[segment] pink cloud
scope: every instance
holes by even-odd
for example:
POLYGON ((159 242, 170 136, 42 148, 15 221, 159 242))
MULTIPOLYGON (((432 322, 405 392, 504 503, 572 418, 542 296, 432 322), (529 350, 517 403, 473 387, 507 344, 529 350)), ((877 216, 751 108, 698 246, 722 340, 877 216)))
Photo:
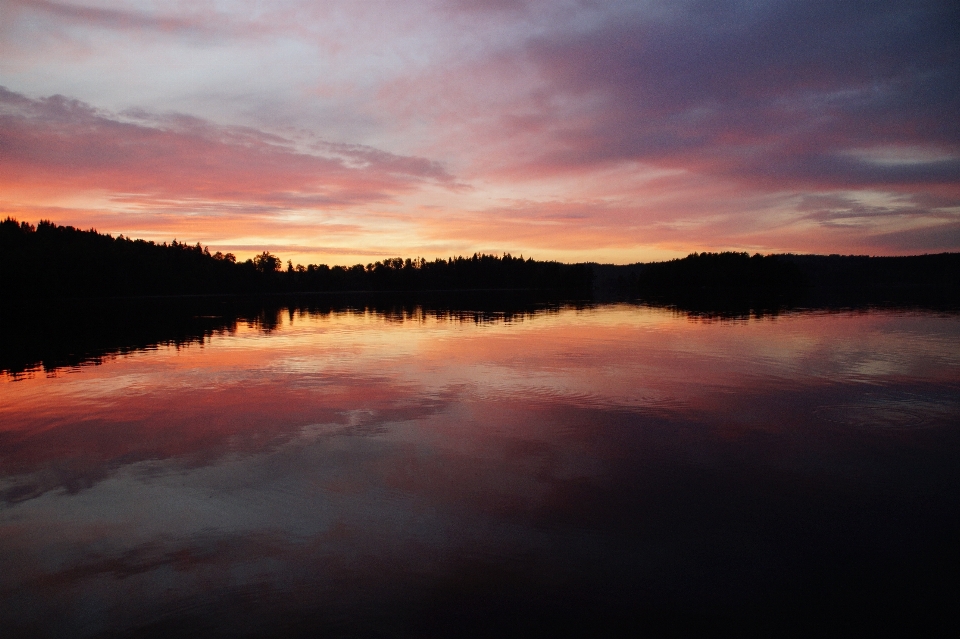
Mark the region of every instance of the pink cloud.
POLYGON ((36 100, 0 89, 0 144, 3 150, 3 190, 49 194, 105 191, 143 201, 162 201, 253 204, 262 207, 325 207, 384 201, 426 183, 454 184, 453 178, 440 165, 421 158, 399 156, 367 147, 324 144, 310 152, 298 149, 295 142, 248 128, 219 126, 202 120, 181 116, 124 118, 100 112, 86 104, 59 96, 36 100))
POLYGON ((202 19, 189 19, 179 16, 161 16, 139 11, 86 6, 45 0, 12 0, 9 4, 21 10, 28 10, 47 14, 61 21, 69 23, 84 23, 116 29, 149 29, 167 32, 178 31, 205 32, 212 31, 220 20, 214 20, 212 14, 205 14, 202 19))
MULTIPOLYGON (((192 76, 168 69, 151 84, 125 68, 106 103, 119 111, 144 92, 148 111, 107 112, 60 96, 38 100, 7 91, 0 94, 0 205, 12 213, 63 208, 62 222, 76 224, 66 200, 87 220, 98 219, 88 195, 138 219, 137 229, 203 239, 203 229, 231 227, 231 247, 261 241, 300 252, 311 244, 361 254, 493 250, 523 248, 545 258, 575 250, 643 259, 642 247, 819 250, 822 245, 875 241, 879 251, 950 244, 960 202, 960 150, 956 10, 943 2, 820 3, 802 2, 633 3, 526 0, 445 0, 433 3, 294 3, 262 10, 240 3, 219 14, 207 5, 182 10, 89 7, 47 0, 10 3, 32 20, 8 19, 3 25, 13 36, 28 37, 33 19, 92 53, 77 95, 98 95, 96 82, 124 52, 150 41, 152 59, 202 60, 192 76), (246 72, 250 50, 277 67, 276 78, 246 72), (816 197, 833 197, 851 203, 813 210, 804 207, 816 197), (157 114, 168 105, 206 117, 157 114), (228 50, 242 61, 221 61, 228 50), (248 129, 217 122, 248 122, 248 129), (112 32, 103 42, 90 35, 112 32)), ((66 53, 37 46, 17 58, 20 85, 32 86, 25 67, 63 60, 66 53)))
POLYGON ((804 3, 745 5, 731 1, 715 8, 681 6, 666 8, 658 17, 635 11, 575 32, 550 30, 468 62, 454 60, 418 76, 402 78, 383 88, 380 100, 400 118, 430 117, 449 136, 430 149, 438 155, 460 143, 479 150, 468 159, 471 170, 505 179, 580 172, 622 162, 639 162, 720 176, 765 190, 860 188, 870 186, 905 190, 960 183, 960 129, 956 126, 958 67, 948 45, 958 40, 947 25, 950 12, 936 3, 921 3, 910 9, 896 3, 880 3, 867 17, 861 7, 804 3), (936 148, 942 157, 931 161, 875 164, 847 152, 883 146, 936 148))

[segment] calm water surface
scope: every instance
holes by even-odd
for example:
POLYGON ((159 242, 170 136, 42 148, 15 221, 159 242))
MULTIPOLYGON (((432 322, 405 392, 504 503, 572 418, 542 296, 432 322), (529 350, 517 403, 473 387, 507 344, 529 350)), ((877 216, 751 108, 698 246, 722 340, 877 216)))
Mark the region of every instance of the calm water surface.
POLYGON ((698 319, 660 309, 611 304, 587 309, 568 308, 505 318, 407 313, 281 311, 275 321, 243 323, 192 346, 169 346, 108 358, 100 365, 0 375, 0 624, 13 636, 197 635, 416 636, 583 634, 689 632, 728 626, 744 631, 839 631, 898 622, 933 627, 957 597, 960 475, 960 317, 919 312, 798 313, 736 321, 698 319))

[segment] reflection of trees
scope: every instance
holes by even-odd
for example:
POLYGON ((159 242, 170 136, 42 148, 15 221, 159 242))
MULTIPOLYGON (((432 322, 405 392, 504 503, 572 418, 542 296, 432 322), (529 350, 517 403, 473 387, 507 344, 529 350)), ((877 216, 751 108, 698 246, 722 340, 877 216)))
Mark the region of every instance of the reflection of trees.
POLYGON ((283 308, 265 308, 259 312, 255 318, 248 323, 251 327, 255 327, 264 333, 270 333, 274 331, 283 324, 283 308))
POLYGON ((38 368, 48 371, 87 364, 97 364, 114 356, 169 345, 180 347, 203 343, 216 335, 236 332, 237 314, 215 304, 201 304, 196 300, 172 300, 142 299, 135 302, 105 300, 29 302, 11 304, 1 310, 3 330, 0 334, 0 372, 14 375, 38 368))
MULTIPOLYGON (((0 306, 0 373, 17 375, 33 369, 51 370, 100 362, 114 356, 168 345, 183 346, 199 344, 223 334, 233 334, 242 324, 267 334, 283 330, 285 314, 291 324, 298 318, 327 318, 336 314, 372 314, 390 323, 454 322, 476 324, 515 323, 558 313, 564 309, 582 309, 593 305, 589 302, 568 302, 562 296, 536 295, 526 292, 473 292, 454 293, 330 294, 300 296, 143 298, 132 300, 56 300, 21 302, 0 306)), ((717 304, 694 302, 665 302, 659 303, 698 321, 759 319, 780 313, 816 310, 849 310, 851 305, 807 307, 717 304)))
POLYGON ((289 319, 310 317, 327 318, 335 314, 373 314, 392 322, 421 322, 428 320, 488 323, 519 320, 545 313, 557 313, 562 306, 559 301, 518 296, 480 296, 427 298, 420 300, 381 298, 362 296, 275 299, 250 297, 142 298, 135 300, 57 300, 21 302, 0 307, 0 373, 16 375, 33 370, 53 371, 61 368, 97 364, 112 357, 165 345, 184 346, 203 343, 219 335, 235 333, 239 324, 267 334, 282 330, 285 314, 289 319))

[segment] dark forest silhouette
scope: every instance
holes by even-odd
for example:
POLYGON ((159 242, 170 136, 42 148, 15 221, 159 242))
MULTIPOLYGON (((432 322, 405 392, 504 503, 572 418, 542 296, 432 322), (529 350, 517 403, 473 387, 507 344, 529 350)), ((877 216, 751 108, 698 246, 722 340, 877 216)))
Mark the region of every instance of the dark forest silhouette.
POLYGON ((9 218, 0 224, 0 297, 7 299, 66 297, 113 297, 158 295, 287 293, 292 292, 392 291, 506 289, 560 290, 589 292, 594 271, 587 265, 572 265, 513 257, 478 254, 437 260, 391 258, 365 265, 341 266, 287 264, 283 269, 281 259, 267 252, 239 263, 232 254, 212 253, 205 247, 177 242, 159 244, 81 230, 44 221, 35 227, 9 218))
POLYGON ((960 305, 960 253, 891 257, 780 254, 770 255, 725 252, 721 253, 695 253, 683 258, 663 262, 622 266, 597 265, 594 286, 595 294, 614 296, 625 293, 652 303, 670 305, 686 310, 740 314, 755 310, 773 310, 798 307, 917 306, 928 308, 951 309, 960 305))
POLYGON ((31 370, 48 370, 100 362, 104 358, 159 346, 198 343, 247 323, 268 332, 276 326, 281 313, 373 312, 400 321, 414 315, 448 316, 468 321, 508 320, 558 308, 575 299, 578 306, 593 301, 622 300, 669 307, 693 317, 747 318, 806 308, 828 309, 894 306, 954 311, 960 309, 960 254, 889 257, 790 255, 751 256, 745 253, 698 253, 665 262, 619 266, 592 264, 569 265, 505 256, 478 255, 431 261, 391 259, 351 267, 316 265, 283 268, 280 258, 265 252, 247 261, 177 242, 157 244, 41 222, 36 227, 9 219, 0 224, 0 319, 0 372, 16 375, 31 370))
POLYGON ((799 306, 905 303, 949 307, 960 297, 960 253, 898 257, 791 255, 752 255, 745 253, 694 253, 684 258, 655 263, 626 265, 574 264, 481 254, 432 260, 391 258, 365 265, 341 266, 283 264, 280 258, 266 252, 239 263, 232 254, 212 253, 200 244, 160 243, 113 236, 42 221, 36 226, 8 218, 0 224, 0 299, 6 300, 233 294, 249 295, 361 291, 400 292, 505 290, 550 291, 568 298, 637 299, 689 309, 770 309, 799 306))

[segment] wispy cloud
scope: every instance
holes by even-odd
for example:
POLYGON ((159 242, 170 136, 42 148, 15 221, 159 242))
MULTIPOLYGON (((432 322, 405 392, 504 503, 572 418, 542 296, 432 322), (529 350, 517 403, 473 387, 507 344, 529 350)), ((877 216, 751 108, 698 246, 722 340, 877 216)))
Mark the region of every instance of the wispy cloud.
POLYGON ((312 144, 312 154, 299 149, 295 141, 246 127, 226 127, 188 116, 137 113, 128 118, 102 112, 84 103, 59 96, 34 100, 0 88, 0 148, 2 152, 4 190, 45 192, 50 190, 103 191, 140 200, 222 203, 249 203, 277 207, 329 207, 383 201, 428 181, 454 185, 454 179, 439 164, 421 158, 400 156, 358 145, 312 144))
POLYGON ((221 24, 226 16, 219 16, 211 12, 197 13, 193 19, 185 18, 180 16, 164 15, 137 10, 94 7, 48 0, 9 0, 10 10, 31 11, 48 15, 68 23, 83 23, 113 29, 152 29, 167 32, 181 32, 208 33, 216 30, 217 17, 221 18, 221 24))
POLYGON ((524 146, 541 150, 501 158, 510 170, 566 171, 625 161, 641 161, 785 187, 831 188, 874 185, 956 184, 960 178, 960 125, 952 114, 960 112, 960 66, 952 53, 960 44, 954 25, 960 20, 960 11, 940 3, 870 3, 869 9, 860 3, 729 3, 679 4, 676 11, 652 18, 642 13, 605 23, 583 33, 551 33, 531 39, 470 69, 440 77, 445 85, 479 84, 474 92, 505 95, 493 123, 482 117, 474 139, 502 130, 515 135, 524 146), (898 146, 938 150, 940 159, 880 164, 847 153, 852 149, 898 146), (527 92, 510 81, 519 76, 531 87, 527 92))
POLYGON ((493 0, 253 2, 154 4, 11 0, 0 18, 0 82, 10 88, 0 95, 1 204, 8 210, 70 209, 90 211, 97 196, 116 214, 170 220, 230 220, 245 232, 219 238, 239 246, 253 239, 294 247, 339 245, 359 256, 382 246, 388 252, 506 250, 623 261, 708 247, 765 250, 910 251, 934 245, 959 250, 952 227, 960 215, 960 43, 960 9, 948 1, 773 1, 493 0), (336 243, 314 234, 307 243, 288 230, 305 221, 340 232, 336 243), (840 204, 810 209, 831 198, 840 204))

